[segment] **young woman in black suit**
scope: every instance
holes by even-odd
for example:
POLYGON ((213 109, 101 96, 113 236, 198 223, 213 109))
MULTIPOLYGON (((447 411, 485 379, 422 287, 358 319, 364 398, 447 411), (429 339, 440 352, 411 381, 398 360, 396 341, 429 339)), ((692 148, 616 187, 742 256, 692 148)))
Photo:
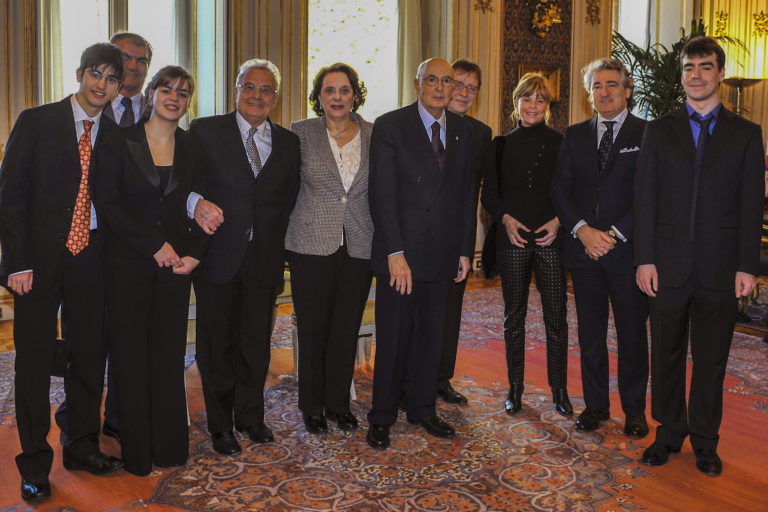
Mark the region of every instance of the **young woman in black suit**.
POLYGON ((145 90, 148 102, 139 123, 112 136, 99 156, 95 198, 106 232, 106 292, 117 384, 121 441, 126 470, 137 475, 148 475, 154 466, 184 465, 188 456, 188 427, 184 373, 184 362, 191 274, 205 251, 206 235, 187 217, 186 202, 192 187, 194 148, 189 136, 177 124, 187 111, 194 86, 192 78, 182 67, 166 66, 157 73, 145 90))

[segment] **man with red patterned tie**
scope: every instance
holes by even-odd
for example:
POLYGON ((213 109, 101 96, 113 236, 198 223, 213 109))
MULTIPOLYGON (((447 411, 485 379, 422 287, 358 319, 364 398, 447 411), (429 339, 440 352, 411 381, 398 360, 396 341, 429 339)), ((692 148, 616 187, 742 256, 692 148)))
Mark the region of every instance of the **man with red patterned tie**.
POLYGON ((122 51, 112 44, 98 43, 84 50, 77 73, 79 92, 60 101, 21 112, 11 133, 0 171, 0 281, 14 295, 15 387, 16 417, 22 453, 15 458, 21 477, 21 497, 29 502, 50 498, 51 492, 48 476, 52 465, 53 451, 46 439, 50 428, 49 384, 56 347, 57 313, 60 303, 68 317, 69 364, 64 383, 68 402, 67 420, 70 444, 62 449, 64 467, 71 470, 84 470, 97 475, 107 474, 122 467, 122 460, 101 453, 98 442, 100 400, 103 375, 100 371, 101 343, 104 302, 101 244, 90 192, 95 179, 90 164, 105 131, 116 129, 115 124, 101 115, 104 107, 116 93, 124 73, 122 51))

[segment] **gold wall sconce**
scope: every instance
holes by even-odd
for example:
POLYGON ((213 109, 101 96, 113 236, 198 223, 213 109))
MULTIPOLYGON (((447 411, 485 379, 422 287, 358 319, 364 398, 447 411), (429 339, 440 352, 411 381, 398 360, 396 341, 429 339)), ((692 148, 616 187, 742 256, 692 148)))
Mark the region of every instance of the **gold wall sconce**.
POLYGON ((556 0, 527 0, 527 4, 533 13, 532 25, 531 28, 535 34, 542 38, 546 36, 554 25, 562 23, 562 8, 556 5, 556 0))

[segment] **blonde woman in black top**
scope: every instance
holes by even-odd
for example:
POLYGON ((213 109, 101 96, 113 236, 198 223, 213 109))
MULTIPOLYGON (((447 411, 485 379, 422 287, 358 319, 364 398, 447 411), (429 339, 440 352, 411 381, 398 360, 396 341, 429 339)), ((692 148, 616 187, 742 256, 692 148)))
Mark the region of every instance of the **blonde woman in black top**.
POLYGON ((566 279, 561 257, 562 231, 550 198, 550 186, 562 135, 547 126, 551 93, 547 80, 539 73, 528 73, 522 77, 513 94, 515 108, 512 117, 518 126, 503 137, 497 137, 494 143, 497 162, 485 178, 481 203, 503 229, 497 230, 497 252, 505 308, 504 333, 510 390, 504 407, 511 416, 522 408, 525 344, 525 322, 531 276, 535 273, 537 288, 541 295, 546 336, 548 381, 552 389, 555 408, 561 415, 570 416, 574 413, 567 394, 567 358, 566 279))

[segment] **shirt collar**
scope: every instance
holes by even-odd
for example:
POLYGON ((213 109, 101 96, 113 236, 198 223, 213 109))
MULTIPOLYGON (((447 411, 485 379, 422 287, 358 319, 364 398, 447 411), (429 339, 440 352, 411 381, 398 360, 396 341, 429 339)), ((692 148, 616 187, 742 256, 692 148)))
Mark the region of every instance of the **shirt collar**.
MULTIPOLYGON (((703 116, 700 117, 707 118, 708 116, 712 116, 712 118, 716 119, 719 113, 722 103, 718 103, 710 112, 703 116)), ((689 118, 695 113, 697 112, 687 101, 685 104, 689 118)))
MULTIPOLYGON (((252 126, 237 110, 236 112, 236 119, 241 136, 243 140, 246 140, 249 132, 252 126)), ((262 124, 257 127, 258 134, 257 136, 263 138, 271 133, 271 128, 267 119, 262 124)))
POLYGON ((440 119, 435 119, 423 106, 420 100, 417 101, 419 114, 423 124, 429 134, 432 129, 431 127, 436 120, 440 124, 441 132, 445 130, 446 119, 445 110, 443 110, 440 119))
POLYGON ((615 121, 614 127, 614 131, 622 125, 628 115, 628 109, 626 108, 612 119, 607 119, 602 116, 598 113, 598 124, 602 124, 603 121, 615 121))
MULTIPOLYGON (((121 105, 122 100, 125 96, 120 92, 113 100, 111 104, 114 109, 121 105)), ((135 108, 141 104, 141 92, 140 92, 130 98, 133 107, 135 108)))
POLYGON ((91 117, 86 113, 77 100, 74 94, 70 98, 73 111, 74 119, 75 123, 87 120, 93 121, 97 128, 102 114, 102 109, 95 117, 91 117))

